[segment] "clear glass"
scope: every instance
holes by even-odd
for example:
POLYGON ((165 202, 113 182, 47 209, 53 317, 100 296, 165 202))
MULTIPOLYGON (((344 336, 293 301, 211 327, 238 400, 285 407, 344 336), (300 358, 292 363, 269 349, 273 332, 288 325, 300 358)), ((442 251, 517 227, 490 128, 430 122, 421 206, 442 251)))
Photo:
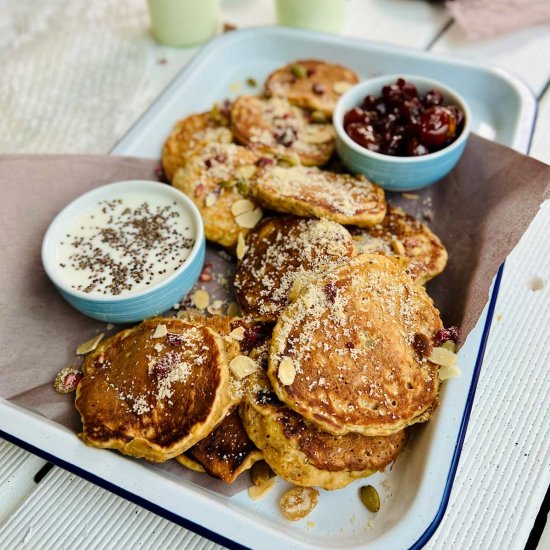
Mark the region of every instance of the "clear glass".
POLYGON ((276 11, 277 23, 282 25, 326 32, 339 33, 341 30, 344 22, 346 10, 346 0, 276 0, 276 11))
POLYGON ((147 0, 151 19, 153 35, 158 42, 166 45, 178 47, 185 47, 200 44, 213 37, 218 32, 219 24, 219 11, 218 0, 147 0))

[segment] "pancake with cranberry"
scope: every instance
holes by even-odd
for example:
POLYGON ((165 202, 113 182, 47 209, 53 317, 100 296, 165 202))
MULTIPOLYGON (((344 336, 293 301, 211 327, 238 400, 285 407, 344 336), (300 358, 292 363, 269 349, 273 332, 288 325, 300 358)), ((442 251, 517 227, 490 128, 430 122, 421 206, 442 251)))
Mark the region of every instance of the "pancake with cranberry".
POLYGON ((81 437, 86 444, 96 447, 116 449, 125 454, 157 462, 163 462, 180 454, 205 437, 226 415, 230 406, 228 398, 229 369, 221 336, 205 326, 195 326, 178 319, 157 318, 145 321, 139 325, 119 333, 101 343, 96 350, 87 356, 84 367, 85 376, 78 385, 75 405, 81 415, 83 427, 81 437))
POLYGON ((168 180, 172 181, 177 169, 184 165, 186 158, 196 151, 211 143, 233 143, 233 135, 228 126, 229 120, 210 111, 198 114, 193 114, 177 122, 172 132, 165 143, 162 152, 162 165, 168 180))
POLYGON ((206 239, 230 248, 236 245, 240 232, 244 235, 262 218, 262 211, 242 195, 239 189, 243 181, 252 176, 256 169, 255 164, 258 159, 258 154, 246 148, 233 144, 210 144, 188 158, 184 166, 178 169, 171 184, 191 198, 199 210, 203 219, 206 239))
POLYGON ((265 84, 264 92, 267 97, 281 97, 285 98, 294 105, 322 113, 327 117, 331 117, 338 100, 348 89, 359 81, 358 77, 352 70, 340 65, 317 60, 298 60, 270 74, 265 84))
POLYGON ((245 428, 250 438, 263 452, 264 458, 276 474, 291 483, 301 486, 317 486, 330 490, 344 487, 356 479, 363 478, 383 469, 397 457, 405 442, 405 432, 401 431, 393 435, 385 437, 368 437, 358 434, 335 436, 321 430, 279 401, 273 392, 265 375, 259 374, 255 378, 255 383, 240 408, 245 428))
POLYGON ((294 214, 298 216, 324 218, 346 225, 354 225, 362 227, 371 227, 382 222, 386 213, 385 191, 362 176, 354 176, 323 171, 314 167, 295 166, 291 167, 273 166, 259 170, 250 187, 250 193, 253 200, 264 207, 278 212, 294 214))
POLYGON ((245 254, 238 265, 234 281, 235 291, 243 312, 256 320, 266 322, 275 322, 281 311, 289 304, 289 293, 299 291, 299 287, 314 273, 324 270, 354 255, 354 246, 352 237, 342 225, 325 219, 320 220, 289 217, 263 219, 247 236, 245 254))
POLYGON ((311 123, 306 112, 292 105, 284 99, 278 98, 265 99, 253 96, 241 96, 235 102, 231 111, 231 128, 237 141, 255 150, 279 157, 293 164, 300 163, 307 166, 317 166, 325 164, 330 158, 334 151, 335 145, 335 132, 331 123, 311 123))
POLYGON ((386 256, 362 254, 322 274, 304 289, 298 298, 283 311, 274 329, 271 343, 268 374, 277 396, 291 408, 322 429, 336 435, 358 433, 368 436, 384 436, 394 434, 415 423, 428 420, 437 398, 439 387, 438 366, 429 360, 433 349, 433 336, 443 327, 438 311, 422 286, 416 284, 399 265, 386 256))
POLYGON ((263 458, 262 452, 250 441, 237 410, 236 409, 225 417, 223 421, 207 436, 187 451, 186 455, 179 456, 175 458, 186 467, 197 464, 209 474, 227 483, 233 483, 240 474, 248 469, 257 461, 263 458), (188 461, 189 456, 192 462, 188 461))
POLYGON ((401 209, 389 206, 387 214, 381 223, 371 228, 365 228, 349 227, 359 253, 378 253, 390 256, 397 255, 410 259, 407 269, 410 276, 419 284, 424 284, 442 272, 446 265, 448 256, 445 248, 438 237, 425 225, 401 209))

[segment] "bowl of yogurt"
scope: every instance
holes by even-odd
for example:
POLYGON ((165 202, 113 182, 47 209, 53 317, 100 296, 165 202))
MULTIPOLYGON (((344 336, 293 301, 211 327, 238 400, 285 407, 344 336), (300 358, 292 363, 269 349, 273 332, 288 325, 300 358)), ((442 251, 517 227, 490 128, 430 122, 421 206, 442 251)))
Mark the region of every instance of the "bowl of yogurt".
POLYGON ((204 263, 205 243, 203 223, 199 212, 191 200, 181 192, 171 186, 152 181, 133 180, 114 183, 99 187, 81 196, 69 204, 58 214, 49 227, 42 242, 42 262, 48 276, 62 296, 79 311, 95 319, 115 323, 137 322, 168 310, 188 293, 198 279, 204 263))

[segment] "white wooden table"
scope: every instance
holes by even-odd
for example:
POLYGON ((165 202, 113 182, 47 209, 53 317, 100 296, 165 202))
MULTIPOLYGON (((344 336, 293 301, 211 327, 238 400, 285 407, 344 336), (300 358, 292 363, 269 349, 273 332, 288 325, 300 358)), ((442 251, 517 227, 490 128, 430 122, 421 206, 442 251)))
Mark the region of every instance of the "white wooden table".
MULTIPOLYGON (((0 21, 0 61, 4 78, 0 80, 0 153, 15 152, 106 152, 196 51, 160 47, 150 39, 144 1, 96 0, 84 9, 79 2, 42 2, 26 0, 10 4, 0 0, 0 10, 9 17, 0 21), (86 103, 86 94, 94 87, 95 98, 103 97, 101 104, 86 103), (17 94, 6 87, 15 81, 22 84, 17 94), (74 59, 77 52, 87 52, 74 59)), ((218 546, 54 466, 38 484, 34 476, 44 468, 46 462, 0 439, 0 548, 155 548, 210 549, 218 546)), ((529 155, 550 164, 550 26, 531 28, 482 42, 468 43, 444 7, 419 0, 349 0, 349 18, 343 34, 498 65, 520 76, 531 88, 541 103, 529 155)), ((447 514, 428 547, 433 548, 524 548, 546 489, 540 487, 530 495, 507 495, 503 483, 515 490, 511 479, 494 467, 493 457, 478 454, 489 419, 474 408, 447 514), (495 505, 513 510, 514 521, 508 521, 506 512, 495 505)), ((271 0, 222 0, 223 20, 241 27, 274 24, 274 9, 271 0)), ((499 334, 498 328, 489 340, 484 369, 490 370, 489 362, 498 362, 498 338, 523 340, 521 332, 499 334)), ((482 373, 475 402, 482 400, 491 383, 482 373)), ((536 459, 548 473, 548 443, 536 459)), ((538 548, 550 548, 550 531, 547 525, 538 548)), ((549 335, 537 342, 550 348, 549 335)), ((536 471, 535 463, 521 466, 536 471)), ((540 265, 547 270, 550 261, 540 265)))

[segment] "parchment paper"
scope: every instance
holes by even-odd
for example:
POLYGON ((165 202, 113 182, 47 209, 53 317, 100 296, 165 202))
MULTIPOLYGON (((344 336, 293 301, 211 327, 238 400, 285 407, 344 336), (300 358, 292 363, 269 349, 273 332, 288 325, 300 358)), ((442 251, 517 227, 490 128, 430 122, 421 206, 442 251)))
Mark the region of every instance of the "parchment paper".
MULTIPOLYGON (((66 365, 79 365, 80 361, 75 355, 76 346, 100 332, 111 333, 121 328, 108 329, 105 323, 92 320, 73 309, 56 291, 43 270, 40 255, 41 240, 50 222, 65 205, 81 194, 99 185, 127 179, 155 179, 156 161, 121 157, 95 156, 16 156, 0 156, 0 187, 2 194, 0 205, 0 315, 2 330, 0 334, 0 397, 31 407, 51 419, 80 432, 80 419, 73 403, 75 395, 59 395, 53 389, 52 382, 57 372, 66 365)), ((500 265, 513 248, 535 215, 542 201, 550 196, 550 166, 473 135, 458 166, 445 180, 418 193, 416 201, 388 193, 389 200, 420 218, 434 218, 428 223, 448 249, 449 262, 444 273, 428 284, 428 291, 440 310, 444 324, 461 326, 463 339, 475 324, 487 300, 491 280, 500 265)), ((189 471, 173 460, 158 467, 224 494, 234 494, 249 484, 247 475, 229 486, 206 475, 189 471)), ((230 269, 226 253, 212 246, 206 259, 214 264, 213 274, 230 269)), ((199 284, 217 296, 228 292, 215 281, 199 284)))

